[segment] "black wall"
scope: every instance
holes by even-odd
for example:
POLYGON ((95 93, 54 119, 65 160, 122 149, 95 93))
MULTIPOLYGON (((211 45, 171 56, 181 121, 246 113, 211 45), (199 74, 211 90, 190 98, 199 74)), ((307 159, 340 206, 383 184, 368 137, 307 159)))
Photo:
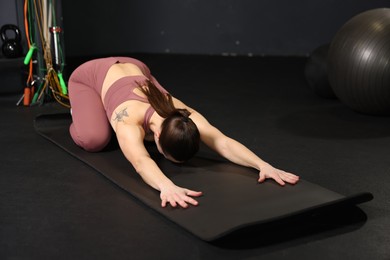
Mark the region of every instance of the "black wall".
POLYGON ((330 42, 337 30, 351 17, 365 10, 381 7, 390 7, 390 1, 356 0, 216 0, 115 0, 108 1, 97 0, 62 0, 65 34, 66 50, 67 56, 104 55, 135 53, 164 53, 230 55, 307 55, 311 51, 322 44, 330 42))
MULTIPOLYGON (((23 0, 0 0, 0 27, 1 27, 6 24, 13 24, 17 26, 18 26, 21 31, 21 43, 25 51, 26 47, 26 42, 24 29, 23 16, 23 0)), ((6 34, 7 38, 11 39, 15 39, 15 34, 7 30, 6 34)), ((2 58, 2 51, 0 51, 0 58, 2 58)), ((3 42, 1 38, 0 42, 2 46, 3 42)))

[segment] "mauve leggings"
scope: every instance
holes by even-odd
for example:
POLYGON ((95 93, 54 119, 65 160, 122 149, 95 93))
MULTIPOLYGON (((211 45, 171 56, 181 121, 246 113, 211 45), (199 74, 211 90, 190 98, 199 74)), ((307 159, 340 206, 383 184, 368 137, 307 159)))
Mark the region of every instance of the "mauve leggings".
POLYGON ((127 57, 111 57, 92 60, 85 63, 78 67, 72 74, 69 80, 69 97, 72 109, 72 123, 69 130, 72 138, 77 145, 90 152, 96 152, 101 150, 107 145, 111 138, 112 132, 111 126, 107 117, 101 98, 101 91, 103 82, 107 72, 110 67, 117 62, 130 62, 142 66, 143 62, 127 57))
POLYGON ((112 133, 111 127, 106 114, 100 95, 93 87, 88 85, 77 77, 72 77, 69 81, 69 97, 72 108, 72 123, 69 130, 72 138, 77 145, 90 152, 96 152, 102 150, 107 145, 110 140, 112 133))
POLYGON ((138 66, 147 77, 152 77, 149 68, 141 61, 128 57, 111 57, 92 60, 85 63, 78 67, 72 74, 69 80, 69 97, 72 109, 72 123, 69 130, 72 138, 77 145, 90 152, 96 152, 101 150, 107 145, 111 138, 113 131, 107 117, 106 112, 101 99, 101 91, 103 82, 107 72, 112 65, 118 62, 123 63, 132 63, 138 66))

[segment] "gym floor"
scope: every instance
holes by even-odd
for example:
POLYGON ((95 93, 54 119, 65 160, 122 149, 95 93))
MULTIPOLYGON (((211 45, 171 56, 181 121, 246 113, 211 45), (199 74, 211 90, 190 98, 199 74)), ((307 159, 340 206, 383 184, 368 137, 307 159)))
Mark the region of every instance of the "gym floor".
MULTIPOLYGON (((288 229, 273 227, 268 230, 257 230, 217 243, 208 243, 200 240, 164 218, 112 183, 92 169, 35 133, 32 121, 37 114, 68 110, 54 102, 47 102, 41 106, 27 107, 15 105, 21 94, 5 95, 0 96, 1 133, 0 210, 0 259, 9 259, 328 259, 390 259, 390 190, 387 186, 390 182, 390 117, 370 116, 356 113, 335 99, 325 99, 317 96, 307 84, 304 77, 305 58, 193 56, 177 55, 144 55, 138 54, 133 56, 142 60, 148 65, 160 83, 176 96, 205 115, 209 121, 228 135, 242 142, 265 160, 278 167, 298 174, 302 178, 344 195, 349 195, 361 192, 370 192, 375 196, 372 201, 358 205, 358 209, 352 215, 334 211, 332 217, 320 220, 310 232, 298 232, 307 229, 304 223, 294 224, 295 233, 288 229)), ((69 73, 87 58, 67 60, 69 73)))

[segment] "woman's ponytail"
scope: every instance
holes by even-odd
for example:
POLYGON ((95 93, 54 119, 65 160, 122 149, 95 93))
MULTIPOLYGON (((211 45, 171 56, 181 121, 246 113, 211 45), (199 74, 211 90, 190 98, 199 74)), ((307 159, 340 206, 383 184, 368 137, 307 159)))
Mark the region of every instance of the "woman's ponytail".
POLYGON ((154 109, 161 117, 166 118, 162 124, 159 142, 165 155, 170 155, 177 161, 182 162, 187 160, 194 156, 199 149, 200 138, 200 134, 196 125, 189 117, 191 113, 186 109, 176 109, 173 103, 172 97, 169 93, 165 94, 158 89, 152 82, 148 80, 145 86, 138 84, 142 92, 146 95, 149 102, 154 109))
POLYGON ((146 81, 146 86, 142 86, 139 82, 138 84, 140 89, 146 96, 149 102, 154 109, 161 117, 166 118, 170 116, 175 113, 177 109, 175 108, 172 100, 172 96, 168 93, 166 94, 162 92, 149 80, 146 81))

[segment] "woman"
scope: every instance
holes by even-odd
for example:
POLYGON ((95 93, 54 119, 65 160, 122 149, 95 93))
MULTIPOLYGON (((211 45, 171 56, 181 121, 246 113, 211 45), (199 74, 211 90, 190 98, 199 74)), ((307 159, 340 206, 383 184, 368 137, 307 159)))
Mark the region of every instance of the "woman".
POLYGON ((69 82, 69 96, 72 108, 72 114, 73 122, 70 127, 70 133, 75 143, 87 151, 96 152, 101 150, 107 145, 111 138, 112 128, 116 134, 120 148, 126 157, 147 184, 160 192, 161 204, 164 208, 168 203, 173 207, 179 206, 186 208, 190 205, 199 205, 194 198, 201 196, 202 192, 187 189, 176 185, 166 177, 149 155, 144 145, 144 140, 150 141, 154 140, 160 153, 170 160, 177 163, 190 159, 199 150, 199 141, 203 142, 222 156, 234 163, 259 170, 258 182, 263 182, 266 178, 271 178, 281 185, 286 183, 295 184, 299 180, 298 176, 275 168, 261 159, 240 143, 226 136, 213 126, 199 113, 171 95, 155 79, 146 65, 138 60, 126 57, 109 57, 90 61, 83 64, 72 73, 69 82))

